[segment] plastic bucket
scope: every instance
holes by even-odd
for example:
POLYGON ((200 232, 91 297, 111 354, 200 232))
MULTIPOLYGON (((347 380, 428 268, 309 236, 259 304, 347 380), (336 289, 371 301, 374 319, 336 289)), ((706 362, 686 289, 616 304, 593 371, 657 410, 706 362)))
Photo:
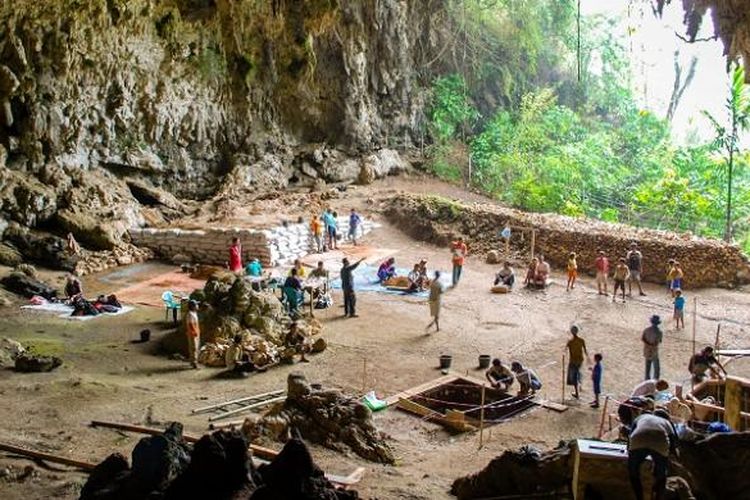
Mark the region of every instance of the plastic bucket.
POLYGON ((452 356, 450 355, 441 355, 439 359, 440 367, 440 369, 449 369, 451 365, 452 361, 452 356))
POLYGON ((485 369, 489 368, 491 359, 491 355, 482 354, 484 355, 479 355, 478 360, 479 368, 481 369, 485 369))

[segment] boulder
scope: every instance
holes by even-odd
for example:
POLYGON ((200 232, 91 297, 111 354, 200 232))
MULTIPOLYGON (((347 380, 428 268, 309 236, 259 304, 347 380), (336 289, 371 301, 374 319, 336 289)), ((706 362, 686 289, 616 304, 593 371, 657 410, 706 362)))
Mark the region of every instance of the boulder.
POLYGON ((4 266, 14 267, 23 262, 23 258, 19 251, 14 247, 8 244, 0 243, 0 265, 6 265, 4 266))
POLYGON ((40 296, 50 300, 56 298, 57 294, 57 290, 45 283, 23 273, 17 272, 12 272, 11 274, 0 279, 0 283, 6 290, 29 299, 34 296, 40 296))
POLYGON ((60 358, 53 356, 47 356, 39 355, 27 352, 24 352, 16 357, 14 367, 16 372, 49 372, 57 368, 62 365, 62 361, 60 358))
POLYGON ((68 209, 64 209, 57 212, 54 219, 63 232, 71 232, 80 243, 87 247, 97 250, 112 250, 122 241, 122 237, 126 232, 126 228, 122 226, 119 227, 111 221, 103 221, 96 214, 89 212, 74 211, 68 209))
POLYGON ((2 167, 0 171, 0 211, 7 215, 10 219, 26 226, 32 227, 48 220, 53 216, 57 208, 57 196, 54 190, 34 177, 2 167))
POLYGON ((501 263, 501 260, 499 252, 495 250, 491 250, 487 252, 486 258, 486 262, 489 264, 497 264, 501 263))
POLYGON ((312 345, 310 350, 314 353, 318 353, 323 352, 326 348, 327 350, 327 344, 326 340, 322 338, 318 338, 312 345))
POLYGON ((14 366, 16 358, 27 350, 17 341, 8 338, 4 338, 0 340, 0 367, 14 366))
POLYGON ((25 259, 51 269, 60 269, 68 271, 74 271, 79 260, 78 256, 68 254, 66 250, 66 241, 59 237, 44 233, 29 230, 16 224, 11 224, 5 232, 6 243, 10 243, 25 259))

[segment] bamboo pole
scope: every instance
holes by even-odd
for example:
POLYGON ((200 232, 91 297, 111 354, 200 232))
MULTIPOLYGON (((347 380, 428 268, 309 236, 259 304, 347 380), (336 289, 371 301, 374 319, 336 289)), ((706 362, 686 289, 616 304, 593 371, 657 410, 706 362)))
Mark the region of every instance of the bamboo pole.
POLYGON ((484 383, 482 384, 481 399, 480 419, 479 442, 479 449, 483 448, 483 435, 485 415, 485 406, 486 384, 484 383))
POLYGON ((600 440, 602 439, 604 426, 607 413, 608 406, 609 400, 609 394, 605 398, 602 410, 597 438, 600 440))
POLYGON ((717 329, 715 339, 715 345, 714 347, 717 352, 720 348, 720 339, 721 323, 717 324, 717 329))
POLYGON ((536 231, 536 230, 532 228, 531 233, 531 259, 533 259, 535 255, 536 231))
POLYGON ((562 380, 561 397, 561 404, 565 403, 566 378, 565 373, 566 366, 565 365, 565 355, 563 355, 562 358, 562 364, 561 369, 562 375, 561 382, 562 380))
POLYGON ((3 443, 0 443, 0 450, 34 459, 76 467, 83 470, 90 471, 96 467, 96 464, 75 460, 60 456, 31 450, 3 443))
MULTIPOLYGON (((690 354, 691 358, 696 352, 696 333, 697 311, 697 297, 694 297, 693 311, 692 332, 692 351, 690 354)), ((693 390, 695 385, 694 381, 694 377, 691 376, 691 387, 693 390)))
POLYGON ((224 402, 191 410, 191 413, 194 414, 200 413, 216 409, 225 406, 233 404, 237 404, 256 399, 262 398, 268 396, 276 396, 281 394, 285 392, 285 389, 280 390, 272 391, 251 396, 234 400, 224 402))
POLYGON ((254 403, 232 410, 216 415, 211 416, 207 419, 210 422, 223 419, 249 410, 257 408, 275 403, 286 400, 288 396, 282 395, 270 399, 254 403))

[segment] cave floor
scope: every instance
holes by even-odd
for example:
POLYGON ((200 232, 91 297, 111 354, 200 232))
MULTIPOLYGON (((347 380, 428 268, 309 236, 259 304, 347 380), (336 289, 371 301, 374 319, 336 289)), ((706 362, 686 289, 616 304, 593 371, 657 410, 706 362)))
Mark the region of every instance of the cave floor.
MULTIPOLYGON (((145 424, 180 420, 192 435, 207 431, 206 415, 191 416, 193 408, 284 387, 288 373, 301 370, 311 380, 355 394, 374 389, 381 398, 439 377, 438 359, 441 354, 452 354, 454 371, 482 377, 476 368, 478 354, 498 356, 507 362, 517 359, 536 370, 544 383, 541 396, 558 401, 561 395, 561 360, 570 324, 578 323, 591 355, 600 351, 604 357, 604 391, 621 400, 642 377, 643 366, 640 333, 653 313, 665 319, 665 339, 661 351, 662 374, 675 383, 685 379, 691 348, 692 311, 688 307, 686 331, 674 331, 671 322, 671 301, 662 287, 646 285, 647 297, 616 304, 597 294, 592 278, 584 277, 574 291, 565 292, 563 274, 554 273, 555 284, 545 293, 519 289, 505 296, 488 293, 496 267, 469 256, 460 285, 444 295, 441 332, 426 335, 424 329, 430 318, 425 299, 370 293, 358 293, 358 319, 342 319, 341 292, 334 291, 334 308, 317 312, 330 347, 307 364, 279 367, 243 380, 217 379, 218 369, 189 370, 184 362, 171 360, 158 352, 159 339, 170 331, 161 308, 141 306, 127 315, 78 322, 22 311, 14 305, 0 310, 0 336, 35 345, 40 351, 63 356, 65 365, 49 374, 17 374, 10 370, 0 370, 0 440, 97 463, 115 450, 128 456, 140 436, 87 427, 92 419, 145 424), (134 343, 143 327, 152 329, 152 342, 134 343)), ((312 445, 314 459, 327 471, 343 475, 360 465, 368 471, 357 488, 363 498, 448 499, 452 479, 480 469, 503 450, 526 444, 552 448, 562 439, 595 436, 601 412, 588 408, 592 387, 587 375, 580 402, 568 398, 569 410, 563 413, 537 408, 487 430, 483 447, 479 450, 477 434, 450 435, 441 427, 393 409, 375 414, 378 427, 390 436, 398 457, 396 466, 376 465, 312 445)), ((722 347, 747 348, 750 323, 750 295, 741 291, 706 289, 687 292, 688 304, 698 297, 697 343, 713 343, 718 322, 722 322, 722 347)), ((86 476, 59 466, 39 467, 23 482, 0 481, 0 499, 76 498, 86 476)), ((427 257, 430 268, 450 269, 449 251, 412 240, 382 219, 382 227, 365 237, 367 245, 395 249, 400 267, 427 257)), ((153 262, 85 278, 89 294, 113 290, 169 270, 173 267, 153 262)), ((476 200, 476 196, 440 183, 391 179, 376 188, 384 192, 397 189, 439 192, 476 200)), ((367 217, 373 191, 365 187, 332 202, 337 209, 361 208, 367 217)), ((8 466, 17 471, 31 462, 1 455, 0 470, 8 466)), ((738 375, 750 376, 750 362, 737 361, 730 371, 738 375)), ((63 275, 44 271, 43 277, 56 283, 63 275)))

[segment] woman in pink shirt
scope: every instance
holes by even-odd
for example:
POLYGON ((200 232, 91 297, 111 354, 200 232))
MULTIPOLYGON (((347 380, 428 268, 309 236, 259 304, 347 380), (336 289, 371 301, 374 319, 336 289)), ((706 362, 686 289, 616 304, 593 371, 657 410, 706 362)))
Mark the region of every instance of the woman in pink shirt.
POLYGON ((596 275, 596 279, 599 295, 603 295, 608 296, 607 286, 607 279, 609 271, 609 261, 604 251, 600 250, 595 261, 596 275))
POLYGON ((243 270, 242 259, 242 249, 240 241, 238 237, 234 237, 232 240, 232 244, 229 249, 229 267, 230 271, 235 272, 240 272, 243 270))

